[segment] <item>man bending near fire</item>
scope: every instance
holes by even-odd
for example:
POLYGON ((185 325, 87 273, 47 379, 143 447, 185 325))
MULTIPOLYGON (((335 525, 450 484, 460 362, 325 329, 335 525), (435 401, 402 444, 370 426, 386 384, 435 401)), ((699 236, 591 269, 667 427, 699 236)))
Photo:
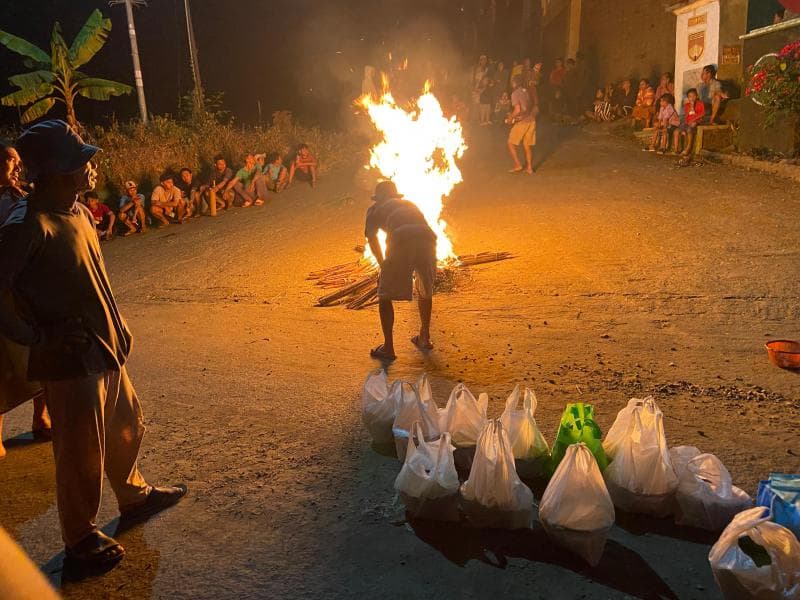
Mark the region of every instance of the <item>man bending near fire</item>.
POLYGON ((367 210, 365 232, 370 248, 380 267, 380 274, 378 287, 379 311, 384 343, 371 350, 371 356, 379 360, 390 361, 396 359, 393 336, 394 315, 393 300, 412 300, 415 275, 421 324, 419 333, 410 340, 421 350, 429 350, 433 348, 430 338, 433 287, 436 274, 436 235, 428 225, 422 212, 412 202, 405 200, 391 181, 384 181, 377 184, 373 198, 374 204, 367 210), (384 255, 377 236, 381 229, 386 235, 386 255, 384 255))

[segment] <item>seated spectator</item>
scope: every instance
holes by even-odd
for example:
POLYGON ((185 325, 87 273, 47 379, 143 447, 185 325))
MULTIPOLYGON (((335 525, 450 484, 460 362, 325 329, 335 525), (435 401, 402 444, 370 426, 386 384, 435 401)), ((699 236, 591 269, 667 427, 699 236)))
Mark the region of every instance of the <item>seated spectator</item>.
POLYGON ((511 101, 508 92, 504 91, 500 96, 494 108, 494 121, 497 123, 503 123, 507 115, 511 110, 511 101))
POLYGON ((268 156, 264 171, 264 176, 266 180, 266 186, 268 190, 278 193, 285 189, 288 183, 288 171, 283 164, 281 155, 277 152, 273 152, 268 156))
POLYGON ((714 125, 719 123, 719 118, 724 109, 724 102, 729 97, 724 91, 721 82, 716 78, 717 70, 714 65, 706 65, 701 72, 701 82, 697 89, 699 98, 705 106, 705 112, 708 124, 714 125))
POLYGON ((173 223, 181 224, 185 219, 186 205, 182 197, 180 190, 174 185, 174 177, 172 173, 166 172, 159 178, 160 184, 155 187, 151 196, 151 201, 150 214, 160 222, 162 226, 168 226, 171 218, 173 223))
POLYGON ((659 103, 659 111, 655 120, 653 137, 648 151, 654 152, 657 146, 659 154, 665 154, 669 148, 670 140, 673 140, 673 153, 677 153, 679 134, 680 118, 674 106, 675 97, 668 93, 661 96, 659 103))
POLYGON ((255 155, 251 154, 246 154, 244 165, 228 183, 225 191, 232 190, 236 197, 240 199, 242 207, 259 206, 264 204, 264 199, 266 196, 266 190, 263 179, 260 177, 261 173, 261 169, 256 162, 255 155))
POLYGON ((630 79, 625 79, 615 91, 612 100, 612 107, 617 117, 622 118, 629 116, 632 112, 636 104, 636 91, 634 90, 630 79))
POLYGON ((315 187, 317 178, 317 161, 311 153, 307 145, 303 143, 298 146, 297 154, 290 167, 288 185, 291 185, 296 177, 299 179, 310 182, 312 188, 315 187))
POLYGON ((655 93, 655 98, 657 103, 665 94, 670 94, 674 96, 675 89, 671 73, 666 72, 661 75, 660 81, 655 93))
POLYGON ((595 99, 592 105, 592 109, 585 111, 585 117, 596 122, 607 122, 613 120, 613 113, 611 105, 608 99, 609 95, 602 88, 597 88, 595 95, 595 99))
POLYGON ((127 231, 122 234, 124 238, 136 232, 147 233, 147 221, 144 207, 145 203, 144 195, 137 192, 137 185, 134 181, 129 181, 124 184, 126 192, 119 200, 119 207, 118 216, 119 222, 127 227, 127 231))
POLYGON ((640 120, 643 124, 644 128, 649 128, 653 117, 655 113, 655 91, 646 79, 641 79, 639 85, 639 90, 636 97, 636 101, 633 112, 634 127, 640 120))
POLYGON ((698 125, 703 121, 705 113, 705 105, 698 99, 698 92, 694 87, 688 90, 683 112, 684 116, 684 120, 680 129, 681 133, 685 138, 683 156, 689 156, 692 152, 692 147, 698 125))
POLYGON ((186 218, 193 216, 199 216, 201 212, 202 204, 199 188, 199 184, 194 180, 193 173, 188 167, 183 167, 179 173, 179 179, 175 185, 180 190, 186 206, 186 218))
POLYGON ((211 196, 213 195, 216 199, 216 209, 226 209, 232 206, 234 197, 234 193, 227 189, 228 184, 234 177, 233 171, 227 165, 225 158, 218 154, 214 159, 214 166, 205 183, 200 188, 200 192, 208 207, 211 207, 211 196))
POLYGON ((115 215, 108 206, 100 202, 99 197, 95 191, 89 191, 84 194, 84 204, 86 205, 94 220, 97 233, 99 239, 109 241, 113 238, 113 232, 115 221, 115 215))

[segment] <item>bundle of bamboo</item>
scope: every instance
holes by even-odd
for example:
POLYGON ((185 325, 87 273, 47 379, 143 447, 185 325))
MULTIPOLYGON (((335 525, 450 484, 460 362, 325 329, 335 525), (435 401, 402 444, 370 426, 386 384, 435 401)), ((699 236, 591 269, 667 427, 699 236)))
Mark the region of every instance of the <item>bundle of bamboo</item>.
MULTIPOLYGON (((355 262, 337 265, 308 274, 307 280, 316 280, 316 284, 324 289, 336 289, 318 299, 317 306, 332 306, 344 304, 348 309, 360 309, 377 304, 378 268, 370 261, 363 258, 355 262)), ((513 254, 506 252, 483 252, 478 254, 461 256, 455 261, 439 267, 439 279, 443 278, 443 274, 450 270, 461 269, 476 265, 505 260, 513 258, 513 254)))

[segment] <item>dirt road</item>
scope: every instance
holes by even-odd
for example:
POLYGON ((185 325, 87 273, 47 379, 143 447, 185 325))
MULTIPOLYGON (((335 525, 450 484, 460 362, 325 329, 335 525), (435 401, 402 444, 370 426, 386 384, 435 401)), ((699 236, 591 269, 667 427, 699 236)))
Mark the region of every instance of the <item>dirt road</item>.
MULTIPOLYGON (((706 558, 713 536, 675 527, 671 522, 619 516, 601 564, 593 570, 551 545, 540 528, 511 534, 407 522, 392 490, 399 463, 372 450, 356 409, 360 386, 373 364, 367 350, 378 342, 377 313, 313 308, 317 290, 303 279, 309 271, 353 259, 368 201, 367 178, 358 170, 324 178, 317 190, 298 186, 262 208, 242 209, 105 245, 112 282, 136 338, 130 368, 149 423, 140 467, 152 482, 188 482, 191 495, 178 507, 121 537, 129 557, 107 577, 62 587, 65 598, 645 598, 719 598, 706 558)), ((434 323, 436 350, 426 358, 403 342, 390 377, 412 377, 427 369, 440 403, 457 380, 491 395, 490 413, 495 416, 515 382, 533 386, 539 398, 538 422, 551 443, 565 402, 581 399, 595 404, 599 423, 605 430, 629 397, 653 393, 663 410, 670 445, 691 444, 721 457, 739 485, 751 493, 768 471, 800 472, 800 376, 769 365, 762 344, 769 337, 800 338, 800 199, 794 183, 717 165, 676 169, 671 160, 643 153, 625 141, 578 132, 538 150, 542 165, 532 178, 508 175, 501 131, 471 136, 464 181, 448 204, 447 219, 457 251, 509 250, 517 259, 475 268, 451 292, 436 297, 434 323)), ((0 465, 0 521, 58 585, 62 557, 54 502, 51 448, 26 441, 29 405, 8 415, 9 456, 0 465)), ((404 341, 414 334, 416 314, 408 304, 398 309, 397 338, 404 341)), ((108 489, 99 521, 113 534, 117 513, 108 489)))

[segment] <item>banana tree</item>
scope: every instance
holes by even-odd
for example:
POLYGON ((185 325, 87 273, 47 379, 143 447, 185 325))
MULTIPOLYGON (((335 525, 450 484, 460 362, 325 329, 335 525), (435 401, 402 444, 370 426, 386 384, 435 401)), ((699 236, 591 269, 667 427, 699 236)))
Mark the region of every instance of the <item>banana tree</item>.
POLYGON ((132 92, 130 86, 110 80, 92 77, 80 72, 78 68, 89 62, 104 45, 112 26, 110 19, 105 18, 99 10, 95 10, 89 17, 69 47, 62 36, 60 24, 56 22, 53 27, 49 54, 30 42, 21 38, 0 30, 0 44, 23 57, 23 64, 34 71, 9 77, 9 82, 20 89, 1 98, 0 103, 6 106, 28 107, 20 117, 23 125, 45 116, 59 101, 65 105, 66 119, 71 126, 77 128, 78 123, 75 111, 75 101, 78 96, 101 101, 132 92))

